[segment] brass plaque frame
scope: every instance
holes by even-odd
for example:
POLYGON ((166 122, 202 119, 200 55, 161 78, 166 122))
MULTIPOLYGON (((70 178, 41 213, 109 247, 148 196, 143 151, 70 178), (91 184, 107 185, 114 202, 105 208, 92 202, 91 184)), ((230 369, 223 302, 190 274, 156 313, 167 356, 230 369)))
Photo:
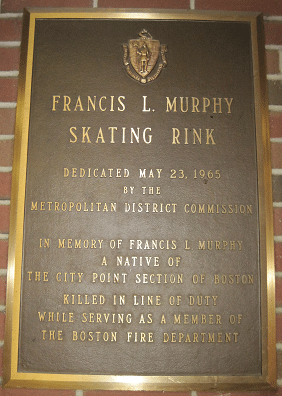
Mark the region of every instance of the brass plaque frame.
POLYGON ((276 384, 275 323, 275 284, 273 240, 272 198, 270 148, 268 125, 268 109, 263 28, 263 17, 258 14, 186 11, 109 10, 98 9, 94 10, 77 9, 49 10, 31 9, 24 12, 24 21, 18 94, 14 152, 11 209, 9 241, 9 255, 6 326, 4 358, 4 387, 75 389, 133 390, 179 391, 200 390, 228 391, 235 390, 257 390, 275 388, 276 384), (28 155, 28 144, 33 62, 35 24, 38 19, 58 19, 78 19, 164 21, 204 21, 245 22, 250 24, 253 69, 254 107, 256 132, 259 223, 259 247, 261 283, 261 354, 262 358, 261 375, 188 375, 163 375, 159 376, 129 375, 104 375, 43 373, 18 371, 19 335, 20 322, 23 244, 25 216, 24 211, 25 204, 26 174, 28 155))

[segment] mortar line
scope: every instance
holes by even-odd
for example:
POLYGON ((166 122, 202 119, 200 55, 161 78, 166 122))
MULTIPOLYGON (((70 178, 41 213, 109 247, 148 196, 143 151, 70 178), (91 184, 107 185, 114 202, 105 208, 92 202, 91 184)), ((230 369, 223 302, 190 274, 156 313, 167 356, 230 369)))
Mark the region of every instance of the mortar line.
POLYGON ((265 49, 270 50, 282 50, 282 45, 270 44, 266 45, 265 44, 265 49))
POLYGON ((282 169, 280 169, 274 168, 276 169, 272 169, 272 175, 282 175, 282 169))
POLYGON ((268 74, 267 76, 267 80, 272 81, 278 80, 276 81, 278 81, 282 80, 282 75, 280 74, 268 74))
POLYGON ((0 205, 7 206, 11 205, 10 204, 10 200, 0 200, 0 205))
POLYGON ((8 140, 13 140, 14 139, 14 135, 0 135, 0 141, 3 140, 1 141, 8 140))
POLYGON ((3 78, 14 77, 18 77, 19 73, 18 71, 0 71, 0 77, 3 78))
POLYGON ((0 102, 0 108, 16 108, 17 103, 15 102, 0 102))
POLYGON ((0 41, 0 47, 5 48, 7 48, 20 47, 21 43, 20 41, 0 41))
MULTIPOLYGON (((0 19, 9 19, 22 18, 23 14, 24 13, 1 13, 0 15, 0 19)), ((0 8, 1 6, 1 1, 0 3, 0 8)))
POLYGON ((282 112, 282 105, 269 105, 269 110, 271 111, 278 112, 282 112))
POLYGON ((264 16, 264 20, 267 21, 281 21, 282 23, 282 16, 264 16))

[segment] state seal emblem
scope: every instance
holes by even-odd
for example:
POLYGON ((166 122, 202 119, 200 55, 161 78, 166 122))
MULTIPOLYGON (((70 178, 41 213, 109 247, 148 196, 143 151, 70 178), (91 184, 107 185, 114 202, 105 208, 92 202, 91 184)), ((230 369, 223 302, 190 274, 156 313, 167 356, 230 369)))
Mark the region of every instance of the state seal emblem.
POLYGON ((130 77, 142 83, 150 82, 156 79, 167 64, 165 54, 167 51, 167 46, 159 43, 160 41, 153 39, 151 35, 147 30, 143 29, 139 34, 139 38, 129 40, 128 44, 123 44, 123 49, 124 53, 123 57, 123 61, 126 71, 130 77))

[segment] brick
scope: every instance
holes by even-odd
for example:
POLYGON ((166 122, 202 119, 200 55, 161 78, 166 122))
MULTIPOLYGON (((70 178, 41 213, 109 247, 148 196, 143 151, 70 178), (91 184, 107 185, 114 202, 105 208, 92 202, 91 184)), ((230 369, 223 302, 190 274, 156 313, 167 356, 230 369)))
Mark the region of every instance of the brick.
POLYGON ((222 0, 195 0, 195 8, 202 10, 215 10, 238 11, 259 11, 269 15, 278 15, 282 14, 282 4, 280 0, 234 0, 230 1, 222 0))
POLYGON ((276 339, 277 343, 282 343, 282 314, 276 314, 276 339))
POLYGON ((276 243, 274 244, 275 262, 275 270, 278 271, 282 271, 282 243, 276 243))
POLYGON ((5 329, 5 315, 2 311, 0 314, 0 340, 3 340, 4 339, 5 329))
POLYGON ((15 123, 16 114, 16 110, 15 108, 9 109, 11 108, 4 108, 0 109, 0 135, 14 135, 15 123))
POLYGON ((279 208, 274 208, 273 212, 274 214, 274 235, 279 236, 277 235, 282 235, 282 208, 281 208, 277 207, 279 208))
POLYGON ((271 158, 272 168, 282 168, 282 144, 280 143, 271 143, 271 158))
POLYGON ((275 392, 271 391, 262 391, 242 392, 235 392, 229 393, 231 392, 226 393, 222 392, 197 392, 197 396, 243 396, 281 396, 282 394, 282 388, 278 388, 275 392))
POLYGON ((2 12, 22 12, 23 8, 36 7, 89 7, 93 8, 93 0, 2 0, 2 12))
POLYGON ((0 199, 9 199, 11 194, 11 182, 12 176, 10 172, 0 172, 0 199))
POLYGON ((6 297, 6 277, 1 276, 0 279, 0 305, 5 305, 6 297))
POLYGON ((110 7, 118 8, 116 7, 125 8, 149 8, 172 9, 190 9, 190 0, 98 0, 99 7, 112 8, 110 7))
POLYGON ((266 20, 265 25, 265 41, 267 45, 270 44, 282 45, 282 23, 276 22, 267 22, 266 20))
POLYGON ((270 135, 273 139, 274 138, 282 137, 282 113, 276 112, 271 112, 269 116, 270 128, 270 135))
POLYGON ((15 78, 0 78, 0 102, 15 102, 17 99, 17 79, 15 78))
POLYGON ((21 19, 0 19, 0 41, 20 41, 21 39, 22 23, 21 19))
MULTIPOLYGON (((282 81, 276 80, 272 80, 268 81, 268 86, 269 104, 272 105, 282 105, 282 81)), ((282 35, 282 30, 281 33, 282 35)))
POLYGON ((18 48, 0 48, 0 59, 1 61, 0 66, 0 70, 3 71, 15 71, 19 70, 20 49, 18 48))
POLYGON ((12 166, 13 152, 13 140, 0 140, 0 166, 12 166))
POLYGON ((279 67, 279 55, 278 51, 266 51, 266 57, 267 73, 270 74, 277 74, 280 72, 279 67))
POLYGON ((1 346, 0 351, 0 374, 2 377, 3 373, 3 349, 1 346))
POLYGON ((273 197, 273 201, 276 202, 282 202, 282 175, 272 175, 272 181, 273 197))
POLYGON ((282 305, 282 278, 278 277, 276 278, 275 287, 276 303, 276 307, 281 307, 282 305))
POLYGON ((9 214, 10 210, 9 206, 5 205, 0 205, 0 233, 8 233, 9 229, 9 214))
POLYGON ((0 135, 14 135, 15 123, 16 113, 16 109, 14 108, 10 109, 8 108, 4 108, 0 109, 0 135))
POLYGON ((40 390, 34 389, 1 389, 0 387, 0 396, 75 396, 75 390, 51 390, 44 389, 40 390))
POLYGON ((282 351, 280 350, 278 350, 277 353, 277 376, 279 380, 282 376, 282 351))
POLYGON ((121 391, 84 391, 84 395, 82 396, 165 396, 190 396, 192 392, 165 392, 165 393, 158 391, 149 391, 151 392, 145 391, 125 391, 127 392, 121 391))
POLYGON ((7 268, 8 252, 8 240, 0 240, 0 269, 7 268))

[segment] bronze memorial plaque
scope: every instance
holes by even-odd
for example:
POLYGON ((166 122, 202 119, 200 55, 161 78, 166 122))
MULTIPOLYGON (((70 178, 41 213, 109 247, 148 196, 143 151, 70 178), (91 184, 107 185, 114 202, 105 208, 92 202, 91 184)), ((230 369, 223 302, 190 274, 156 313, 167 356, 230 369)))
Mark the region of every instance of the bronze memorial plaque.
POLYGON ((274 279, 271 180, 262 16, 258 14, 206 13, 180 11, 108 10, 33 10, 25 11, 16 126, 11 212, 5 351, 5 386, 89 389, 182 390, 205 390, 259 389, 275 387, 274 279))

